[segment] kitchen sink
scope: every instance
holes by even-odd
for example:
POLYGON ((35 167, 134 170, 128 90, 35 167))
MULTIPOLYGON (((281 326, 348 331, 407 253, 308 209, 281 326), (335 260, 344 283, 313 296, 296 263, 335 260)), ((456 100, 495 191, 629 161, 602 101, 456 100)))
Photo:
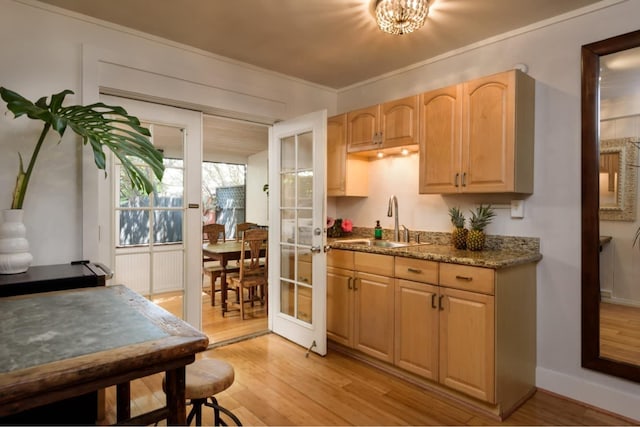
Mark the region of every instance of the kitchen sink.
POLYGON ((341 243, 354 245, 358 245, 369 246, 387 248, 399 248, 414 245, 414 243, 404 242, 399 242, 386 240, 364 239, 348 239, 344 240, 339 240, 335 243, 341 243))

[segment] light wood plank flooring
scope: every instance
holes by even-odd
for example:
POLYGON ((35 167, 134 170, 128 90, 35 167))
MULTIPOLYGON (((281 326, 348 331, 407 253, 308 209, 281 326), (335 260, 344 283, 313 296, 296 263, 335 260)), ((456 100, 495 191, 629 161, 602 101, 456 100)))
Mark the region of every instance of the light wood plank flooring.
POLYGON ((600 351, 602 356, 611 359, 631 363, 636 365, 640 365, 640 308, 602 302, 600 306, 600 351))
MULTIPOLYGON (((306 350, 274 334, 269 334, 202 352, 198 357, 222 358, 235 367, 235 382, 230 388, 216 396, 220 404, 234 412, 245 426, 252 425, 630 425, 629 421, 558 397, 540 390, 508 419, 502 423, 445 398, 439 396, 336 352, 330 352, 325 358, 314 354, 305 359, 306 350)), ((161 406, 164 399, 161 387, 161 375, 156 375, 132 382, 132 415, 161 406)), ((107 390, 107 422, 115 422, 115 392, 113 386, 107 390)), ((203 423, 212 424, 212 413, 207 409, 203 423)))
MULTIPOLYGON (((262 333, 268 331, 267 309, 263 306, 258 305, 246 310, 246 319, 242 320, 239 315, 239 310, 231 311, 222 316, 220 301, 221 297, 219 291, 215 295, 216 306, 211 306, 211 297, 209 276, 205 274, 203 282, 202 305, 202 330, 209 338, 210 346, 233 341, 237 339, 262 333)), ((153 297, 152 301, 178 317, 182 318, 182 293, 165 293, 153 297)), ((234 298, 235 294, 229 291, 229 298, 234 298)))

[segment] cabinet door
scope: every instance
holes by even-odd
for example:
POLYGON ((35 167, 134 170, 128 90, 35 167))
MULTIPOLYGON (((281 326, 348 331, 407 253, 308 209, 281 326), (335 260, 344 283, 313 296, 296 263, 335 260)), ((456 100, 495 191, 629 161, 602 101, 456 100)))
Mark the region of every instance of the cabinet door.
POLYGON ((352 336, 353 324, 353 299, 354 295, 353 286, 354 280, 352 271, 333 267, 328 267, 326 284, 327 288, 326 321, 327 337, 330 339, 343 345, 351 347, 353 344, 352 336))
POLYGON ((514 183, 514 142, 515 72, 506 72, 464 83, 463 107, 462 168, 463 173, 462 180, 466 192, 490 192, 513 191, 514 183))
POLYGON ((345 195, 346 187, 346 172, 347 159, 346 130, 347 118, 345 113, 338 116, 330 117, 327 124, 327 196, 340 196, 345 195))
POLYGON ((379 105, 369 107, 352 111, 347 113, 347 136, 348 152, 355 152, 371 150, 378 148, 381 140, 379 133, 379 105))
POLYGON ((394 279, 388 277, 356 272, 356 279, 354 289, 354 311, 355 315, 354 324, 354 347, 362 352, 387 362, 393 362, 394 330, 394 279))
POLYGON ((347 154, 347 115, 343 114, 328 119, 327 132, 327 196, 357 196, 362 197, 368 195, 368 159, 347 154))
POLYGON ((461 98, 462 86, 456 85, 422 94, 420 115, 422 128, 421 132, 419 156, 419 193, 425 194, 438 193, 455 193, 460 191, 461 179, 461 113, 462 102, 461 98))
POLYGON ((495 336, 494 324, 495 320, 493 296, 441 287, 440 336, 440 360, 439 373, 440 383, 471 396, 490 403, 495 403, 495 352, 494 348, 495 336))
POLYGON ((437 307, 438 286, 404 280, 396 279, 395 288, 395 345, 394 364, 406 370, 426 378, 438 381, 438 321, 439 311, 437 307))
POLYGON ((382 141, 381 148, 386 148, 418 144, 418 134, 419 130, 418 123, 418 104, 419 106, 418 95, 405 98, 384 103, 381 107, 380 120, 380 130, 382 134, 382 141))

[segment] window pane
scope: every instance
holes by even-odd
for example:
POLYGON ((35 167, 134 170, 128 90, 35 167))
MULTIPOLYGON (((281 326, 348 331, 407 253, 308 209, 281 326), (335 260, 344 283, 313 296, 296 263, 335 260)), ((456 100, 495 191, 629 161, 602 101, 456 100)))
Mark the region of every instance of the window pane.
POLYGON ((182 235, 183 225, 183 212, 175 210, 167 211, 169 210, 156 210, 154 213, 154 242, 159 244, 164 243, 174 243, 183 241, 182 235))
POLYGON ((128 210, 124 211, 116 211, 119 219, 119 227, 118 246, 128 246, 148 244, 149 242, 149 212, 144 210, 128 210))
POLYGON ((161 183, 156 183, 154 192, 155 202, 155 206, 160 207, 183 207, 184 179, 184 173, 183 169, 169 168, 165 168, 163 179, 161 183))
MULTIPOLYGON (((117 166, 117 172, 119 175, 118 185, 119 191, 116 197, 118 197, 117 205, 120 207, 149 207, 150 203, 149 196, 141 192, 134 189, 128 176, 122 167, 123 166, 117 166)), ((146 167, 142 167, 146 176, 149 176, 149 169, 146 167)))
POLYGON ((286 171, 290 171, 295 169, 295 139, 294 135, 289 137, 283 138, 281 140, 281 170, 286 171))

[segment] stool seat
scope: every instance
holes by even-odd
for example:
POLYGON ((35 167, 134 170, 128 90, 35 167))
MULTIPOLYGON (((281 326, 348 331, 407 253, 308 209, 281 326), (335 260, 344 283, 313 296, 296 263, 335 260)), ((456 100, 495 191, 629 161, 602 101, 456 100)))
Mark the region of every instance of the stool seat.
MULTIPOLYGON (((229 425, 219 416, 221 412, 225 414, 238 426, 242 425, 239 419, 229 410, 219 405, 214 395, 227 389, 233 384, 235 376, 233 366, 223 360, 215 359, 203 358, 195 360, 192 364, 186 366, 185 373, 185 397, 193 407, 187 417, 187 425, 190 425, 193 419, 195 418, 197 426, 202 426, 202 407, 206 406, 214 409, 214 426, 225 426, 229 425)), ((162 386, 165 391, 165 379, 163 378, 162 386)))
POLYGON ((186 366, 185 385, 185 399, 204 399, 219 393, 225 390, 233 384, 234 380, 234 369, 230 364, 222 360, 202 358, 197 360, 192 364, 186 366))

